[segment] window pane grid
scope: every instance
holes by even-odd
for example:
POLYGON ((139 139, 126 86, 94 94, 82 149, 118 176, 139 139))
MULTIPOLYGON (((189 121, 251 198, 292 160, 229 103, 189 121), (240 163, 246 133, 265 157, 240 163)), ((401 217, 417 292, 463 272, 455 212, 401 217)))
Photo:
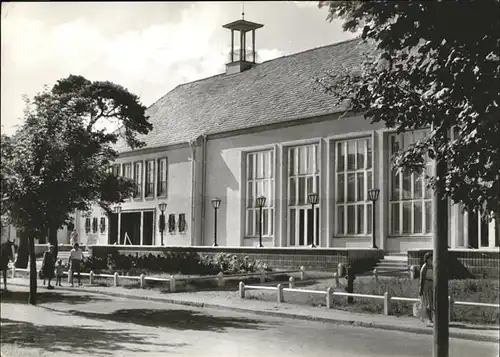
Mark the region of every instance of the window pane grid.
POLYGON ((167 159, 159 159, 157 165, 157 175, 158 179, 157 186, 157 196, 166 196, 167 194, 167 159))
POLYGON ((154 184, 154 161, 147 161, 146 166, 146 173, 145 180, 146 178, 145 187, 145 196, 148 197, 152 196, 154 194, 153 190, 154 184))
MULTIPOLYGON (((432 192, 426 188, 426 183, 425 176, 427 172, 432 174, 432 162, 429 160, 423 173, 413 172, 405 169, 401 170, 391 170, 390 183, 391 190, 389 207, 390 211, 389 216, 391 221, 390 226, 390 233, 393 235, 424 235, 432 233, 432 203, 431 205, 432 192)), ((410 132, 398 135, 394 134, 390 136, 391 150, 391 156, 400 150, 405 149, 410 145, 426 135, 426 131, 420 130, 421 131, 410 132)))
POLYGON ((335 207, 336 227, 336 235, 340 236, 363 235, 369 234, 370 230, 368 223, 372 221, 368 219, 368 206, 372 205, 367 199, 367 189, 372 186, 371 139, 369 138, 338 141, 335 146, 336 150, 336 156, 337 161, 335 165, 336 171, 335 176, 337 180, 336 185, 336 203, 335 207))
POLYGON ((292 147, 287 150, 288 176, 288 229, 289 244, 292 246, 309 245, 312 243, 319 245, 319 216, 320 208, 318 203, 313 212, 307 198, 309 193, 316 193, 320 195, 320 184, 319 177, 320 173, 319 160, 319 148, 318 144, 310 144, 297 147, 292 147))
POLYGON ((256 198, 262 195, 266 197, 266 203, 262 210, 262 235, 268 237, 273 235, 274 231, 274 151, 270 150, 257 152, 246 154, 246 171, 247 175, 246 194, 247 203, 246 206, 246 237, 254 237, 259 235, 260 215, 260 210, 256 205, 256 198))
POLYGON ((139 162, 134 164, 134 173, 135 189, 135 193, 134 197, 136 198, 140 198, 142 194, 142 163, 139 162))

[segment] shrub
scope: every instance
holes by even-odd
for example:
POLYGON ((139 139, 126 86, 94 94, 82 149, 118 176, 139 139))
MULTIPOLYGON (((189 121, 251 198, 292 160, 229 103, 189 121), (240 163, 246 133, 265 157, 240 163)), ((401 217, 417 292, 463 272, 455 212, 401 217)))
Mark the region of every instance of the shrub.
POLYGON ((108 259, 99 257, 89 257, 83 261, 82 264, 81 268, 81 272, 88 273, 92 270, 96 271, 97 270, 103 270, 107 268, 108 259))
POLYGON ((151 254, 140 256, 138 254, 134 255, 109 254, 107 258, 90 258, 86 260, 82 271, 87 272, 91 270, 98 271, 106 271, 112 273, 118 271, 122 274, 137 275, 148 272, 163 273, 178 273, 192 275, 213 275, 217 274, 221 271, 226 274, 234 274, 255 272, 262 268, 270 270, 266 265, 254 259, 247 257, 241 258, 236 255, 224 253, 220 253, 213 255, 203 255, 193 252, 173 252, 167 251, 162 255, 155 255, 151 254))
POLYGON ((269 269, 259 261, 246 256, 242 258, 237 255, 225 253, 218 253, 214 255, 206 255, 201 257, 201 261, 202 265, 206 266, 208 270, 213 271, 215 274, 221 271, 226 274, 235 274, 252 273, 257 271, 262 268, 269 269))

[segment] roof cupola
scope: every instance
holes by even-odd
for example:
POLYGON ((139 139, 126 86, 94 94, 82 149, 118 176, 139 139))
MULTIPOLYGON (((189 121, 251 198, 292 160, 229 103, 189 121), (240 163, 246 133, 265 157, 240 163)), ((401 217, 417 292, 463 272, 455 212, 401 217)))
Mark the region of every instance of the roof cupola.
POLYGON ((255 38, 255 30, 263 27, 264 25, 244 20, 244 13, 242 13, 242 19, 229 23, 222 27, 231 30, 231 49, 229 61, 226 65, 226 74, 238 73, 250 68, 256 63, 255 38), (251 32, 251 46, 247 44, 247 33, 251 32), (234 36, 236 31, 236 37, 234 36))

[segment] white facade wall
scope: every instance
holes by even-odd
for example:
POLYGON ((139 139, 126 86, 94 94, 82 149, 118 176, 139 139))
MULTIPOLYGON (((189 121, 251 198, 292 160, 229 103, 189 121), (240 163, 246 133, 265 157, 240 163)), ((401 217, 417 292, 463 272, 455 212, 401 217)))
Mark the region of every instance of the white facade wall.
MULTIPOLYGON (((193 238, 191 225, 192 217, 192 150, 188 147, 136 155, 122 155, 115 163, 121 166, 120 174, 123 174, 123 165, 127 164, 142 163, 142 182, 141 197, 128 199, 121 205, 121 218, 126 220, 126 213, 153 211, 153 245, 161 245, 161 240, 159 225, 159 218, 161 214, 158 205, 162 202, 168 203, 165 213, 166 228, 163 234, 164 245, 173 245, 186 246, 193 245, 192 238, 193 238), (158 196, 158 160, 167 160, 167 195, 158 196), (146 161, 155 161, 154 170, 154 194, 150 197, 145 197, 145 173, 146 161), (174 232, 169 232, 168 225, 168 219, 171 214, 175 215, 176 228, 174 232), (179 214, 185 214, 185 232, 180 232, 178 226, 179 214)), ((87 233, 85 227, 86 213, 79 211, 78 228, 80 241, 85 244, 90 238, 93 244, 109 244, 109 235, 110 225, 109 220, 100 207, 94 207, 89 214, 91 218, 97 217, 100 222, 101 217, 106 218, 106 230, 101 234, 99 226, 97 234, 92 231, 87 233)))
MULTIPOLYGON (((270 149, 273 153, 273 176, 271 182, 274 193, 274 235, 263 235, 263 245, 276 247, 293 246, 289 224, 288 179, 288 149, 298 146, 316 144, 318 152, 320 206, 318 236, 319 246, 352 248, 371 247, 371 233, 365 230, 364 234, 341 235, 337 234, 338 220, 335 213, 336 191, 335 167, 336 163, 335 152, 338 143, 342 141, 363 138, 371 139, 372 147, 372 165, 373 185, 381 190, 376 206, 376 243, 378 247, 390 251, 404 251, 415 248, 432 248, 432 231, 415 234, 403 234, 403 227, 398 235, 391 232, 390 203, 390 134, 395 133, 384 128, 382 124, 372 124, 360 116, 353 116, 340 119, 334 119, 264 131, 250 132, 239 135, 207 140, 206 199, 204 207, 207 217, 204 223, 203 245, 212 245, 214 232, 213 210, 210 203, 210 198, 217 197, 223 201, 218 212, 218 244, 228 246, 256 246, 258 242, 258 234, 248 235, 245 231, 248 218, 246 218, 246 190, 248 170, 247 154, 270 149)), ((457 239, 461 230, 453 228, 462 213, 454 206, 449 209, 450 225, 448 241, 452 248, 464 247, 467 241, 457 239)), ((372 226, 366 220, 372 215, 367 212, 364 217, 366 225, 372 226)), ((494 245, 494 239, 491 235, 489 246, 494 245)), ((423 225, 422 221, 411 225, 423 225)))
MULTIPOLYGON (((257 152, 270 152, 268 166, 273 174, 264 180, 273 190, 272 210, 267 217, 267 221, 272 220, 273 233, 263 235, 263 246, 281 247, 307 245, 307 241, 299 242, 297 232, 291 232, 290 223, 291 218, 289 190, 291 186, 289 159, 293 148, 306 146, 315 148, 305 153, 315 152, 317 156, 314 178, 317 182, 320 201, 317 210, 317 245, 323 247, 362 248, 371 247, 371 223, 370 204, 365 204, 362 213, 364 219, 355 221, 364 228, 360 234, 347 234, 348 228, 344 226, 344 234, 339 234, 338 201, 339 195, 337 191, 339 175, 336 153, 341 142, 346 151, 351 140, 369 140, 371 144, 371 165, 365 162, 363 191, 366 199, 366 192, 369 186, 380 188, 380 196, 376 206, 376 226, 375 233, 377 246, 387 251, 405 251, 409 249, 432 247, 432 232, 422 228, 420 233, 403 233, 402 226, 397 235, 391 228, 391 181, 390 164, 391 146, 390 137, 394 132, 384 128, 382 124, 371 124, 361 116, 350 116, 340 119, 334 115, 319 119, 302 121, 301 125, 282 126, 265 130, 252 129, 232 135, 209 136, 206 142, 198 141, 192 146, 179 147, 144 153, 139 152, 122 155, 116 162, 123 169, 123 164, 141 162, 144 168, 147 161, 167 158, 167 197, 157 197, 157 192, 151 197, 131 198, 121 205, 123 218, 130 212, 154 211, 153 245, 160 245, 159 216, 159 203, 166 202, 166 230, 164 234, 164 244, 181 246, 198 245, 212 245, 214 240, 214 211, 210 200, 216 197, 222 200, 217 219, 217 241, 220 246, 254 246, 258 244, 258 235, 256 229, 251 235, 247 234, 247 185, 249 181, 248 155, 257 152), (177 223, 180 213, 185 213, 186 227, 185 232, 168 232, 168 216, 174 214, 177 223)), ((466 220, 457 206, 450 206, 449 213, 450 224, 448 241, 451 248, 468 247, 467 227, 466 220)), ((82 243, 109 244, 109 222, 106 216, 106 228, 104 232, 85 232, 85 217, 79 212, 76 226, 82 243)), ((89 215, 99 219, 105 216, 100 208, 94 208, 89 215)), ((490 234, 489 243, 484 248, 495 246, 494 235, 490 234)), ((296 207, 295 219, 299 219, 299 211, 307 206, 296 207)), ((144 193, 145 173, 142 169, 142 192, 144 193)), ((412 221, 411 225, 425 225, 424 213, 422 223, 412 221)), ((158 167, 155 163, 155 191, 158 167)), ((258 214, 252 223, 257 227, 258 214)), ((489 231, 494 232, 494 225, 490 223, 489 231)), ((412 193, 416 184, 412 183, 411 187, 412 193)), ((343 209, 349 210, 347 203, 343 209)))

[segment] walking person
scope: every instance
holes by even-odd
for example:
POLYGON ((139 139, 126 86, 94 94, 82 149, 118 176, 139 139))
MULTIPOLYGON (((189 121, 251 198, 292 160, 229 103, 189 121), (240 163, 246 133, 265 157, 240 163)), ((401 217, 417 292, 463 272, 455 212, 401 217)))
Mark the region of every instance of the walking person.
POLYGON ((54 249, 56 248, 52 245, 51 244, 48 250, 44 252, 41 270, 43 278, 45 284, 45 279, 49 280, 48 281, 47 289, 52 289, 55 287, 51 285, 51 281, 54 277, 55 263, 54 249))
POLYGON ((427 315, 428 319, 428 325, 433 323, 434 304, 433 281, 433 275, 432 254, 429 252, 424 255, 424 263, 421 269, 420 274, 420 286, 419 295, 422 299, 423 306, 426 310, 427 315))
POLYGON ((57 262, 56 269, 56 286, 62 286, 61 281, 62 283, 63 271, 62 261, 60 258, 57 262))
POLYGON ((74 281, 73 283, 74 273, 77 273, 78 279, 78 285, 82 285, 80 275, 81 263, 83 259, 83 253, 80 249, 78 243, 74 243, 74 247, 70 252, 70 258, 69 256, 70 262, 70 282, 72 287, 74 287, 74 281))

